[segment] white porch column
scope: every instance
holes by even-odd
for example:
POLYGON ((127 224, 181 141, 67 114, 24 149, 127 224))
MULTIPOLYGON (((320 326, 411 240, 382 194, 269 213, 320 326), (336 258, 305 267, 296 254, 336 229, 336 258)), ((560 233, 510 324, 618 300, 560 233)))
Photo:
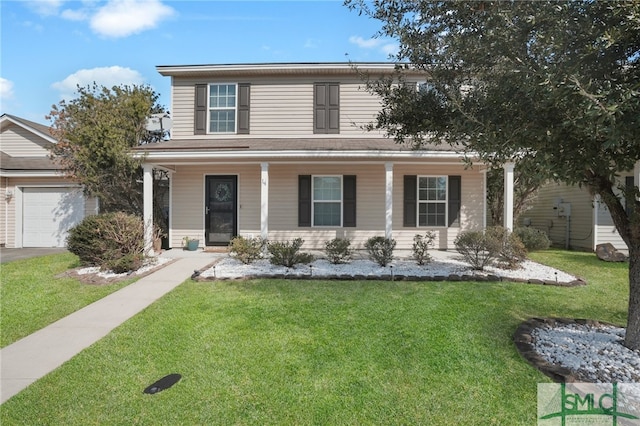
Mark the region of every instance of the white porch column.
POLYGON ((261 165, 261 236, 264 240, 268 238, 269 200, 269 163, 263 162, 261 165))
POLYGON ((143 164, 143 211, 144 233, 144 247, 145 254, 150 254, 153 248, 153 166, 150 164, 143 164))
POLYGON ((392 229, 393 223, 392 219, 393 209, 393 163, 388 161, 385 165, 385 189, 385 238, 390 239, 392 238, 392 229))
POLYGON ((504 172, 504 203, 503 226, 510 231, 513 231, 514 227, 513 221, 514 195, 514 170, 515 164, 510 162, 503 164, 504 172))

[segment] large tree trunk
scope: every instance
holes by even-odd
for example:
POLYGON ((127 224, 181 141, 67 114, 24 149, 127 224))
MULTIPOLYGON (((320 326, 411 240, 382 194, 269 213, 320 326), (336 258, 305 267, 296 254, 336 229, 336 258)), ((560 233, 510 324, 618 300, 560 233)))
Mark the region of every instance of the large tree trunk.
POLYGON ((625 342, 625 346, 633 350, 640 350, 640 242, 635 241, 629 247, 629 295, 628 316, 625 342))

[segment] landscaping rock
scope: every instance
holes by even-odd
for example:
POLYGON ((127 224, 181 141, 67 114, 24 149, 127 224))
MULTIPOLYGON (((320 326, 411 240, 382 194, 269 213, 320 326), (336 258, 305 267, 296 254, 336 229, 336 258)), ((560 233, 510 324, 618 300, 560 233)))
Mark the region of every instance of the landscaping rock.
POLYGON ((620 252, 610 243, 604 243, 596 245, 596 254, 598 258, 604 261, 611 262, 623 262, 627 260, 627 258, 624 254, 620 252))

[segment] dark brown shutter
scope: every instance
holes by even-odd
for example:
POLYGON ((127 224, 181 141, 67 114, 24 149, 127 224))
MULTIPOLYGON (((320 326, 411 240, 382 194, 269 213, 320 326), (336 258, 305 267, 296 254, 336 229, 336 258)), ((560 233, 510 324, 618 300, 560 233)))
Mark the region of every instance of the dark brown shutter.
POLYGON ((339 123, 340 119, 339 108, 340 100, 339 87, 339 83, 315 83, 314 88, 314 134, 325 134, 330 133, 335 134, 339 134, 339 123))
POLYGON ((327 108, 327 133, 332 134, 339 134, 340 130, 339 124, 340 120, 339 108, 340 104, 339 84, 333 83, 327 85, 327 101, 328 99, 327 108))
POLYGON ((448 176, 448 227, 460 227, 460 220, 461 198, 461 176, 448 176))
POLYGON ((345 175, 343 178, 343 227, 356 227, 356 175, 345 175))
POLYGON ((207 133, 207 84, 195 84, 195 98, 194 105, 195 103, 194 118, 194 134, 199 135, 207 133))
POLYGON ((237 134, 249 134, 250 132, 249 126, 250 110, 250 83, 243 83, 238 85, 238 117, 237 134))
POLYGON ((311 225, 311 175, 299 175, 298 214, 298 227, 310 227, 311 225))
POLYGON ((416 227, 417 221, 416 215, 417 215, 417 175, 404 175, 404 198, 403 227, 416 227))

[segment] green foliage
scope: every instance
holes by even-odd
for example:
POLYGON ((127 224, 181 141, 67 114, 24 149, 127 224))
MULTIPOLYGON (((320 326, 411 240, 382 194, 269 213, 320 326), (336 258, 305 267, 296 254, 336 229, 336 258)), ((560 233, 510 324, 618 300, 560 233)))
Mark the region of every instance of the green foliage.
POLYGON ((352 249, 350 248, 351 242, 349 239, 341 238, 335 238, 325 243, 325 251, 328 261, 333 264, 337 264, 348 263, 352 258, 352 249))
POLYGON ((266 241, 260 237, 250 238, 246 238, 240 235, 235 237, 230 241, 229 246, 231 255, 245 264, 249 264, 262 257, 264 246, 265 248, 266 241))
POLYGON ((466 262, 470 264, 473 269, 480 270, 484 270, 484 268, 493 264, 502 268, 516 268, 526 257, 526 250, 523 244, 515 234, 502 227, 489 227, 484 231, 466 231, 459 234, 453 242, 458 252, 462 255, 466 262))
POLYGON ((489 227, 485 230, 485 238, 490 241, 489 245, 497 249, 495 262, 496 266, 507 269, 515 269, 526 257, 527 252, 524 245, 515 233, 511 232, 507 229, 502 227, 495 226, 489 227))
POLYGON ((144 259, 144 229, 142 219, 136 216, 120 212, 88 216, 79 224, 70 230, 67 240, 67 247, 70 252, 78 256, 81 264, 99 266, 103 269, 119 273, 135 270, 142 266, 144 259))
POLYGON ((473 269, 478 270, 484 270, 485 267, 490 265, 497 256, 498 247, 493 245, 491 241, 487 240, 483 231, 467 231, 459 234, 454 241, 455 248, 463 257, 466 262, 470 264, 473 269))
POLYGON ((394 239, 390 239, 380 236, 376 236, 368 239, 365 243, 365 248, 369 254, 370 259, 375 262, 384 267, 393 261, 393 252, 396 246, 396 242, 394 239))
POLYGON ((516 227, 514 232, 522 242, 528 252, 548 249, 550 247, 551 243, 550 239, 544 231, 535 228, 529 227, 516 227))
POLYGON ((270 261, 272 264, 291 268, 298 264, 307 264, 313 262, 314 258, 312 254, 299 252, 305 240, 297 238, 292 241, 278 242, 267 242, 267 249, 271 256, 270 261))
MULTIPOLYGON (((115 86, 110 89, 95 84, 88 87, 78 87, 78 97, 69 101, 64 100, 53 106, 48 118, 52 120, 51 132, 57 141, 51 148, 52 155, 62 166, 66 176, 82 184, 88 195, 99 197, 102 211, 121 211, 142 216, 142 159, 131 156, 131 149, 139 145, 159 141, 145 130, 146 121, 150 114, 164 112, 157 102, 159 95, 147 86, 115 86)), ((154 215, 163 231, 168 231, 162 213, 162 200, 168 190, 166 183, 167 173, 154 170, 154 215)))
POLYGON ((424 236, 420 234, 416 234, 413 239, 412 254, 418 265, 423 265, 431 261, 431 257, 428 253, 428 248, 432 246, 436 236, 433 231, 427 231, 424 236))

